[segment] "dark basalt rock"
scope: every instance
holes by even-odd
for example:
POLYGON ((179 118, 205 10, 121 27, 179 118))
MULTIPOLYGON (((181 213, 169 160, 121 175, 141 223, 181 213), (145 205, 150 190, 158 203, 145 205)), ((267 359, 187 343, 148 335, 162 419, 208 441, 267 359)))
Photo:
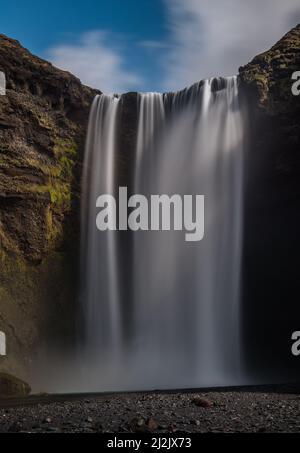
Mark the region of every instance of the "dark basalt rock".
MULTIPOLYGON (((43 248, 37 248, 35 257, 22 247, 28 240, 30 229, 24 230, 22 237, 13 238, 26 260, 42 259, 49 249, 53 249, 53 242, 62 242, 64 238, 60 231, 68 217, 72 216, 72 204, 78 200, 80 179, 79 166, 82 160, 84 142, 90 106, 96 91, 82 85, 78 79, 66 72, 58 70, 49 63, 33 56, 16 41, 0 35, 0 70, 6 74, 7 82, 7 96, 0 96, 0 191, 7 194, 11 192, 26 195, 29 199, 35 193, 37 202, 39 198, 45 200, 45 194, 49 194, 50 204, 45 206, 45 212, 39 223, 46 223, 46 214, 48 218, 48 235, 52 237, 52 242, 45 236, 43 248), (56 224, 57 231, 53 231, 50 223, 56 224)), ((10 236, 9 226, 2 221, 2 225, 6 235, 10 236)))
POLYGON ((268 51, 256 57, 247 65, 240 68, 241 87, 244 101, 248 104, 248 148, 245 162, 246 182, 244 252, 243 313, 248 351, 247 358, 251 358, 249 366, 255 372, 253 378, 271 381, 282 380, 290 381, 298 377, 300 364, 290 353, 292 332, 298 329, 296 320, 300 319, 299 293, 300 215, 300 97, 292 95, 292 74, 300 68, 300 25, 298 25, 268 51))
POLYGON ((32 55, 16 41, 0 34, 0 70, 6 74, 7 86, 6 96, 0 96, 0 329, 7 334, 8 356, 0 360, 0 368, 21 375, 30 368, 37 349, 41 343, 47 343, 49 338, 64 336, 64 343, 68 341, 65 334, 71 338, 74 324, 77 273, 79 233, 79 207, 81 168, 86 130, 91 103, 97 91, 82 85, 77 78, 54 67, 49 63, 32 55))
POLYGON ((270 176, 274 174, 293 178, 298 176, 300 169, 299 151, 300 147, 300 96, 296 97, 292 93, 292 74, 300 69, 300 23, 268 51, 254 58, 252 62, 240 68, 240 77, 251 106, 251 126, 255 127, 257 131, 253 136, 257 136, 256 143, 257 153, 268 153, 267 157, 270 176))
POLYGON ((26 397, 30 394, 31 390, 30 386, 26 383, 19 379, 11 375, 4 373, 0 373, 0 399, 13 398, 21 398, 26 397))

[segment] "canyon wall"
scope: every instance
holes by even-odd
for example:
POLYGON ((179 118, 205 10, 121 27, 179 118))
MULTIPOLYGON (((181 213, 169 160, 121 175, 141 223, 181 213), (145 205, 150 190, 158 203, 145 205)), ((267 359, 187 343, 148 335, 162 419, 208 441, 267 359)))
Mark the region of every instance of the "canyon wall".
POLYGON ((290 353, 292 332, 299 330, 300 310, 299 298, 300 282, 299 271, 300 245, 300 97, 292 94, 293 73, 300 70, 300 25, 298 25, 268 51, 256 57, 247 65, 240 68, 241 86, 245 100, 250 107, 248 115, 248 146, 245 167, 246 176, 245 213, 243 309, 248 365, 253 370, 257 370, 258 378, 293 380, 299 373, 300 362, 290 353))
MULTIPOLYGON (((84 86, 73 76, 32 55, 16 41, 0 34, 0 70, 7 75, 7 94, 0 97, 0 329, 7 334, 7 358, 0 357, 0 371, 7 371, 26 378, 37 354, 47 344, 67 349, 71 347, 74 339, 76 306, 77 302, 80 185, 84 142, 90 106, 97 91, 84 86)), ((264 337, 278 335, 275 340, 279 358, 284 364, 291 333, 291 318, 300 319, 297 297, 300 279, 298 275, 300 244, 298 233, 300 225, 300 97, 291 96, 291 77, 293 72, 300 69, 300 25, 289 33, 270 50, 254 58, 252 62, 240 68, 242 98, 251 106, 248 118, 250 144, 247 151, 246 176, 244 279, 244 312, 246 340, 253 366, 263 368, 270 353, 264 337)), ((128 162, 132 161, 134 130, 136 126, 136 93, 126 95, 122 111, 123 121, 122 140, 119 167, 125 184, 130 179, 128 162)), ((274 360, 274 370, 279 362, 274 360)))
POLYGON ((0 369, 24 376, 24 370, 30 370, 32 359, 45 343, 60 344, 60 348, 67 347, 73 336, 78 265, 80 177, 86 130, 90 106, 96 91, 82 85, 78 79, 66 72, 54 68, 51 64, 32 55, 16 41, 0 35, 0 70, 5 73, 7 81, 6 96, 0 96, 0 329, 7 335, 7 358, 0 357, 0 369))

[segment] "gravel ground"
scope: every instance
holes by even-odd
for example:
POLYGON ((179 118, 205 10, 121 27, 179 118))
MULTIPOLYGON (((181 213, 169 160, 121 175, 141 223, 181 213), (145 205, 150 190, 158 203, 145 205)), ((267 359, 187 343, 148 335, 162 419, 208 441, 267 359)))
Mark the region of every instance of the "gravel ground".
POLYGON ((31 433, 46 432, 82 432, 91 433, 95 432, 116 433, 148 432, 157 433, 195 433, 218 432, 300 432, 300 393, 295 390, 276 389, 276 391, 263 389, 259 391, 248 390, 222 391, 214 391, 203 393, 155 393, 102 395, 90 397, 82 397, 75 400, 65 401, 55 401, 52 396, 44 397, 43 402, 35 403, 31 401, 23 402, 0 402, 0 432, 27 432, 31 433))

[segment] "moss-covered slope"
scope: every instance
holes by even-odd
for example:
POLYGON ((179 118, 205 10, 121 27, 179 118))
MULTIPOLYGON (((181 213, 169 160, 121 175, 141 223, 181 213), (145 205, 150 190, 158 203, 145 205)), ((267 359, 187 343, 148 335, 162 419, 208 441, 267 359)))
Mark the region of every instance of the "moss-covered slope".
POLYGON ((0 360, 0 370, 23 373, 28 370, 37 350, 50 336, 57 337, 64 331, 64 339, 72 334, 77 264, 77 252, 79 236, 79 203, 81 164, 89 110, 96 91, 82 85, 78 79, 66 72, 54 68, 51 64, 32 55, 16 41, 0 35, 0 70, 5 73, 7 81, 7 96, 0 96, 0 329, 7 334, 8 357, 0 360))

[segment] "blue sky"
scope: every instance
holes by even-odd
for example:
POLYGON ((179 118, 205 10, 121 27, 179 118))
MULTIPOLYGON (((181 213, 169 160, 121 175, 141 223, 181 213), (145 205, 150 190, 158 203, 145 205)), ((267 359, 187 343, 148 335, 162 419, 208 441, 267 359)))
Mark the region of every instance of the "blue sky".
POLYGON ((106 40, 108 48, 119 50, 124 61, 124 68, 139 67, 140 78, 147 79, 149 74, 154 86, 159 84, 159 67, 158 61, 159 52, 153 52, 138 43, 146 41, 158 40, 162 42, 166 38, 167 32, 165 25, 164 6, 162 0, 112 0, 108 1, 96 0, 86 0, 82 2, 74 0, 53 0, 49 1, 35 0, 28 1, 16 0, 10 2, 1 0, 0 32, 6 34, 19 40, 34 53, 45 58, 49 57, 48 49, 64 44, 77 44, 80 40, 80 36, 87 33, 101 31, 106 32, 107 36, 106 40))
POLYGON ((132 90, 145 91, 163 91, 180 89, 202 78, 218 75, 229 75, 237 73, 239 65, 245 64, 258 53, 267 49, 296 23, 300 21, 300 11, 299 0, 189 0, 87 0, 80 2, 73 0, 29 1, 15 0, 11 2, 0 0, 1 13, 0 18, 0 32, 17 39, 34 53, 49 60, 63 69, 69 70, 79 76, 83 82, 107 92, 120 92, 132 90))

